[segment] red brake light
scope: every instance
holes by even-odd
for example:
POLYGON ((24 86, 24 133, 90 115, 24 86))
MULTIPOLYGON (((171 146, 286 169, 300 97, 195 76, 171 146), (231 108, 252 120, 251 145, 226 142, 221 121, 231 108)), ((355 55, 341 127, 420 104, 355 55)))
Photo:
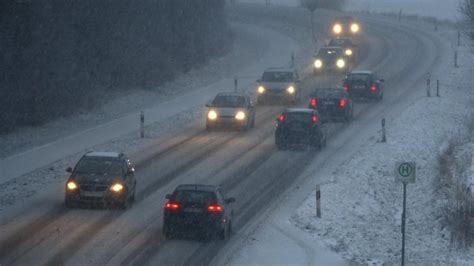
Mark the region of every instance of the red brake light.
POLYGON ((317 98, 312 98, 310 102, 310 106, 314 108, 317 106, 317 98))
POLYGON ((170 201, 167 201, 165 204, 165 209, 168 210, 178 210, 180 207, 179 203, 170 201))
POLYGON ((282 114, 281 114, 278 119, 280 122, 281 122, 285 120, 285 116, 282 114))
POLYGON ((223 211, 223 207, 217 204, 212 204, 207 206, 209 207, 207 208, 208 212, 215 213, 221 212, 223 211))
POLYGON ((347 102, 345 98, 341 98, 340 101, 339 105, 340 105, 341 108, 344 108, 347 102))
POLYGON ((317 123, 318 122, 318 118, 317 115, 312 115, 312 121, 313 123, 317 123))
POLYGON ((371 89, 370 87, 371 91, 376 91, 377 90, 377 86, 375 84, 371 85, 371 89))
POLYGON ((349 90, 349 86, 347 85, 343 85, 344 92, 345 90, 347 92, 349 90))

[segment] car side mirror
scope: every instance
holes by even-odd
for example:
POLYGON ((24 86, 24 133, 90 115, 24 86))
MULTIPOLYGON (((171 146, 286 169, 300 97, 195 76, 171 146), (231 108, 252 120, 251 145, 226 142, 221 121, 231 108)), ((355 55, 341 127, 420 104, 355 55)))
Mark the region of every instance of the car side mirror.
POLYGON ((67 171, 65 172, 72 173, 73 169, 71 167, 67 167, 66 170, 67 171))
POLYGON ((165 197, 167 199, 171 199, 171 194, 166 194, 165 197))
POLYGON ((224 201, 229 204, 230 203, 232 203, 236 201, 236 199, 232 197, 230 198, 228 198, 224 201))

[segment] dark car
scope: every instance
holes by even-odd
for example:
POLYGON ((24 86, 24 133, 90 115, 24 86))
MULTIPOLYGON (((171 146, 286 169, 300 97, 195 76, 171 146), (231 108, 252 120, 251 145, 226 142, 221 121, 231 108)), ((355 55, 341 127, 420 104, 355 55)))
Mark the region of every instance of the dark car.
POLYGON ((206 119, 206 129, 209 130, 213 129, 218 126, 234 126, 240 129, 246 130, 254 126, 255 122, 255 108, 249 96, 242 93, 218 93, 211 103, 206 105, 208 108, 206 119))
POLYGON ((203 233, 207 236, 217 236, 222 239, 224 239, 229 236, 232 230, 232 221, 233 211, 231 203, 235 202, 235 198, 227 198, 219 186, 195 184, 188 184, 186 185, 179 185, 172 194, 166 195, 167 200, 164 207, 164 216, 162 232, 166 238, 171 238, 178 233, 190 231, 195 232, 197 231, 203 233))
POLYGON ((283 150, 292 147, 301 147, 301 146, 321 149, 326 144, 326 133, 324 127, 320 121, 318 111, 313 109, 299 108, 288 108, 277 118, 277 125, 275 133, 275 144, 278 150, 283 150))
POLYGON ((286 102, 291 102, 293 103, 298 101, 300 96, 300 83, 299 76, 297 72, 294 68, 268 68, 263 72, 261 79, 257 80, 257 102, 262 103, 270 101, 282 100, 286 102))
POLYGON ((365 98, 369 99, 380 100, 383 98, 384 84, 384 79, 378 79, 377 74, 371 71, 353 71, 344 79, 343 86, 344 90, 348 92, 349 96, 354 99, 355 98, 365 98))
POLYGON ((92 204, 99 204, 107 206, 114 205, 126 209, 135 198, 136 184, 135 171, 131 164, 129 159, 122 153, 112 152, 89 152, 82 156, 74 168, 69 167, 66 171, 71 174, 66 183, 65 192, 65 206, 69 208, 74 207, 81 203, 92 204))
POLYGON ((345 74, 349 71, 348 70, 349 66, 347 58, 342 48, 340 47, 327 46, 319 49, 318 53, 314 56, 313 69, 313 74, 316 74, 326 72, 337 72, 345 74))
POLYGON ((342 121, 347 122, 351 121, 353 117, 354 108, 354 104, 352 100, 349 96, 347 92, 345 92, 343 88, 326 88, 324 89, 318 89, 314 91, 311 95, 310 102, 309 100, 308 108, 315 109, 319 112, 321 122, 325 123, 326 122, 342 121))
POLYGON ((343 48, 344 53, 350 62, 354 64, 356 62, 357 52, 357 47, 355 43, 353 42, 351 38, 345 38, 337 37, 339 38, 334 38, 329 41, 328 46, 339 47, 343 48))
POLYGON ((343 36, 347 36, 354 37, 360 35, 361 27, 359 22, 354 18, 350 16, 343 16, 339 17, 336 17, 333 21, 331 25, 331 35, 340 37, 343 36))

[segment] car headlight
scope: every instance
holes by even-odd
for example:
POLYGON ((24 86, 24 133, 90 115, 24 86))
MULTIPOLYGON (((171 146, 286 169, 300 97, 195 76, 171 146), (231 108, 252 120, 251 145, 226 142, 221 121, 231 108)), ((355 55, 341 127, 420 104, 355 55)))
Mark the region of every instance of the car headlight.
POLYGON ((265 87, 261 86, 260 85, 257 89, 257 91, 259 94, 263 94, 266 90, 265 87))
POLYGON ((235 116, 235 119, 240 120, 244 120, 246 116, 244 112, 242 111, 238 111, 235 116))
POLYGON ((78 188, 77 184, 73 181, 69 181, 67 184, 67 189, 70 190, 76 190, 78 188))
POLYGON ((342 31, 342 26, 339 24, 335 24, 333 27, 333 32, 337 34, 340 34, 342 31))
POLYGON ((346 48, 345 53, 347 56, 351 56, 353 53, 352 49, 347 49, 346 48))
POLYGON ((353 33, 355 33, 359 32, 360 28, 358 24, 357 23, 353 23, 350 28, 353 33))
POLYGON ((208 113, 208 119, 211 120, 216 120, 217 118, 217 112, 213 110, 210 110, 208 113))
POLYGON ((291 94, 294 94, 295 93, 295 89, 294 86, 290 86, 287 88, 287 92, 291 94))
POLYGON ((116 192, 121 192, 123 189, 124 188, 122 184, 120 183, 116 183, 112 185, 110 189, 111 191, 116 192))
POLYGON ((321 68, 323 64, 321 60, 320 59, 316 59, 318 60, 315 60, 314 65, 316 68, 321 68))
POLYGON ((338 59, 336 63, 337 67, 340 68, 344 68, 345 66, 345 61, 342 59, 338 59))

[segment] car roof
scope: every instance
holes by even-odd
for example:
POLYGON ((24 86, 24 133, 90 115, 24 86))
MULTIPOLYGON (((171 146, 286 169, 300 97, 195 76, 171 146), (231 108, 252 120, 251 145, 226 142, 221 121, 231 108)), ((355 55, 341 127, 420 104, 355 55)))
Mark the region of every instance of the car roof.
POLYGON ((278 67, 273 67, 265 69, 265 72, 293 72, 295 71, 294 68, 290 68, 278 67))
POLYGON ((325 46, 319 49, 321 50, 325 49, 330 50, 328 49, 334 50, 332 49, 337 50, 341 50, 343 49, 339 46, 325 46))
POLYGON ((211 185, 195 184, 181 184, 183 185, 179 185, 175 190, 189 190, 202 191, 206 191, 213 192, 217 190, 218 186, 211 185))
POLYGON ((349 76, 351 74, 361 74, 370 75, 374 73, 373 71, 365 70, 359 70, 357 71, 352 71, 350 74, 349 72, 349 76))
POLYGON ((345 22, 350 21, 354 21, 355 19, 354 17, 350 16, 341 16, 337 17, 333 20, 345 22))
POLYGON ((288 108, 283 112, 288 113, 314 113, 314 110, 313 109, 305 108, 288 108))
POLYGON ((319 88, 315 89, 311 95, 315 95, 321 92, 325 92, 329 91, 334 92, 344 92, 344 89, 341 87, 329 87, 325 88, 319 88))
POLYGON ((118 158, 123 154, 116 152, 105 152, 97 151, 93 151, 85 154, 85 156, 90 157, 103 157, 114 158, 118 158))

